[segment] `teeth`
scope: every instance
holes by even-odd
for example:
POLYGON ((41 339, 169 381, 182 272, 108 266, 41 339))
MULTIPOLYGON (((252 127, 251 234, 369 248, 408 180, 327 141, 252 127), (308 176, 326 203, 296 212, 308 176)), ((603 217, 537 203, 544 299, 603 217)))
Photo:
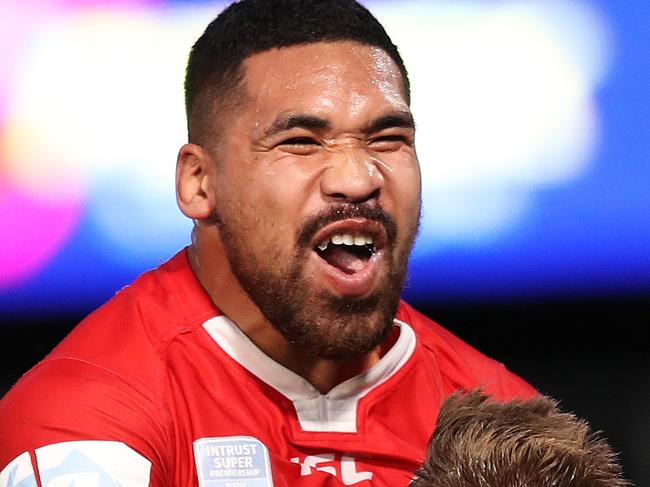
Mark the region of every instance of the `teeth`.
POLYGON ((324 241, 319 244, 317 248, 321 251, 323 251, 327 249, 330 242, 335 245, 345 245, 350 246, 354 245, 357 246, 374 245, 374 240, 372 236, 364 235, 340 234, 336 234, 331 236, 331 238, 324 241))

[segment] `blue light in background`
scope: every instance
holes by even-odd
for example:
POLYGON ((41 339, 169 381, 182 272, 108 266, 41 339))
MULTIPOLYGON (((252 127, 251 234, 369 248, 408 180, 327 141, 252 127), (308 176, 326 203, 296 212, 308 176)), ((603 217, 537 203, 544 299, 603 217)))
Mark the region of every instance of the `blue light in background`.
MULTIPOLYGON (((650 7, 623 2, 529 1, 369 2, 398 44, 411 71, 425 193, 423 227, 412 261, 407 296, 413 301, 507 299, 650 292, 650 199, 647 195, 650 148, 650 69, 646 61, 650 40, 636 35, 650 25, 650 7)), ((0 90, 0 191, 7 187, 43 204, 69 204, 75 219, 41 221, 36 213, 25 225, 41 225, 41 236, 33 245, 45 245, 55 229, 67 237, 20 279, 0 280, 0 314, 86 311, 98 305, 141 272, 166 259, 188 242, 191 225, 174 206, 173 175, 176 152, 185 139, 181 80, 189 46, 219 10, 213 3, 174 1, 75 9, 50 5, 52 16, 39 18, 28 39, 17 45, 0 90)), ((9 205, 0 192, 0 224, 17 236, 22 226, 10 224, 9 205)), ((22 272, 21 261, 0 258, 0 270, 22 272)), ((3 235, 4 256, 17 237, 3 235)), ((26 257, 31 248, 20 242, 26 257)))

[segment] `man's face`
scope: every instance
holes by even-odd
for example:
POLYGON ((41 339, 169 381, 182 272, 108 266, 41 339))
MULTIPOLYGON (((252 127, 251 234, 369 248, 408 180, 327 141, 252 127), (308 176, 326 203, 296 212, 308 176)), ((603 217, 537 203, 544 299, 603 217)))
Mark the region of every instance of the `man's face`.
POLYGON ((351 42, 319 43, 276 49, 251 56, 244 63, 244 99, 233 114, 223 114, 217 124, 220 132, 211 150, 216 165, 215 220, 233 272, 262 313, 293 345, 316 357, 334 359, 354 359, 375 348, 388 333, 398 304, 409 255, 418 226, 420 203, 420 174, 414 146, 414 130, 400 72, 388 55, 381 49, 351 42))

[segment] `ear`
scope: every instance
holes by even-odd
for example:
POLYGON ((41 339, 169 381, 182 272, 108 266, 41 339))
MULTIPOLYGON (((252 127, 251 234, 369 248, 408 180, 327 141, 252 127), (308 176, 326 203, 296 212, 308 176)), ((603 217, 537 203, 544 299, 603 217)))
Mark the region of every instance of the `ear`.
POLYGON ((214 186, 214 180, 216 176, 214 162, 208 153, 200 146, 192 143, 188 143, 181 147, 177 158, 176 177, 176 195, 178 205, 183 214, 192 219, 197 220, 204 219, 212 215, 215 208, 214 186))

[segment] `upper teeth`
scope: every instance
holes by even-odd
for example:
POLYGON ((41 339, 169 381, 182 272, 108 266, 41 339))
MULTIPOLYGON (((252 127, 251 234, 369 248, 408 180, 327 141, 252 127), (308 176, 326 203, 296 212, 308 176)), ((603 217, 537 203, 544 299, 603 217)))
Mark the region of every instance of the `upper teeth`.
POLYGON ((358 246, 371 245, 375 242, 372 236, 362 235, 356 235, 345 233, 347 234, 336 234, 325 240, 318 245, 318 249, 322 251, 326 249, 330 242, 335 245, 349 245, 347 246, 356 245, 358 246))

